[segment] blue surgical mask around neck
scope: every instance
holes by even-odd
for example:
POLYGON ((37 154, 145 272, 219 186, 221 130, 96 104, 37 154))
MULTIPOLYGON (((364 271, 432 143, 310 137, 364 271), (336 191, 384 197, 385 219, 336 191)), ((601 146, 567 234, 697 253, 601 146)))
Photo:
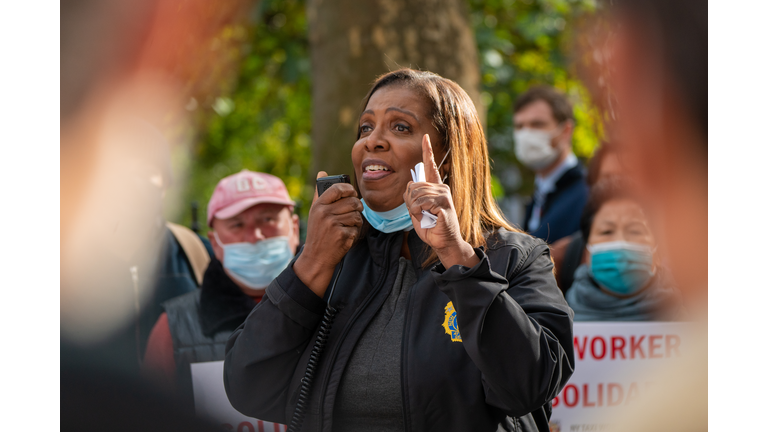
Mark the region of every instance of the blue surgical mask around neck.
POLYGON ((655 271, 653 263, 653 249, 649 246, 641 244, 621 241, 594 244, 586 246, 591 254, 590 273, 593 278, 602 288, 619 295, 624 296, 635 294, 647 285, 649 281, 654 275, 655 271))
POLYGON ((261 289, 267 287, 288 265, 293 257, 288 237, 283 236, 267 238, 256 243, 243 242, 239 243, 222 244, 219 239, 217 233, 213 232, 217 244, 224 250, 223 263, 224 267, 232 278, 253 289, 261 289))
POLYGON ((373 227, 378 230, 385 233, 390 233, 405 230, 411 230, 413 226, 411 218, 405 203, 391 210, 382 212, 377 212, 370 209, 367 205, 364 200, 361 200, 364 208, 362 212, 364 216, 373 227))

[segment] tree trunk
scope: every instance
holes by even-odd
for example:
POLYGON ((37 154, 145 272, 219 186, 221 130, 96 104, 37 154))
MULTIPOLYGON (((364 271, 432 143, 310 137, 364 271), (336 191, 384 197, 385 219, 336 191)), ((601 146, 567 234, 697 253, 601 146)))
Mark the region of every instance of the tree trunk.
POLYGON ((355 141, 357 126, 362 100, 377 76, 402 67, 427 70, 455 81, 471 96, 484 122, 485 111, 479 100, 480 73, 475 39, 469 20, 468 9, 463 0, 308 0, 309 31, 313 87, 313 119, 312 123, 313 153, 313 169, 310 174, 313 184, 316 171, 325 170, 330 175, 345 173, 352 175, 351 148, 355 141))

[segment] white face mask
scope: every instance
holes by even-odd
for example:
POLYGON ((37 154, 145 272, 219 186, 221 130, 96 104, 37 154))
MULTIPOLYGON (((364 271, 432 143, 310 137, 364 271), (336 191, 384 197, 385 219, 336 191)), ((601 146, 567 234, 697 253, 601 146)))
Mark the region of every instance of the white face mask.
POLYGON ((553 147, 551 143, 553 137, 546 131, 535 130, 526 128, 514 132, 515 148, 515 154, 518 160, 528 167, 534 170, 539 170, 547 167, 553 163, 561 154, 561 150, 553 147))

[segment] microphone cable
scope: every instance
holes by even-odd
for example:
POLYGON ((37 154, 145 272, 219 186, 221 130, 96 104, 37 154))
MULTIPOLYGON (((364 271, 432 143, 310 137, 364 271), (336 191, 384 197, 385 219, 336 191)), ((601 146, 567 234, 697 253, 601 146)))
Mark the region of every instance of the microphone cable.
MULTIPOLYGON (((315 374, 328 340, 334 320, 338 310, 331 305, 331 300, 337 283, 342 271, 344 258, 342 258, 337 272, 333 280, 328 298, 327 306, 324 313, 317 336, 310 354, 306 370, 302 378, 296 405, 293 415, 288 427, 287 432, 299 432, 302 426, 308 407, 310 394, 315 374)), ((317 186, 318 197, 321 195, 336 183, 350 183, 350 177, 345 174, 340 175, 323 177, 316 180, 317 186)))
POLYGON ((330 304, 335 288, 343 268, 343 258, 339 265, 339 269, 333 281, 328 299, 328 303, 323 316, 317 338, 314 343, 304 375, 301 380, 301 384, 295 409, 292 418, 288 427, 287 432, 299 432, 302 426, 308 407, 310 394, 315 374, 329 337, 332 325, 338 310, 330 304))

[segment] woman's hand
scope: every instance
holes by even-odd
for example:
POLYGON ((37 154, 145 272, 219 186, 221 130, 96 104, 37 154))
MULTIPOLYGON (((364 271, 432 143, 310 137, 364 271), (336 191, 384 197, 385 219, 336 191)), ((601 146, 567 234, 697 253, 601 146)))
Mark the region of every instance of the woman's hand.
POLYGON ((442 183, 434 157, 429 135, 425 134, 422 140, 422 159, 424 163, 426 182, 409 182, 403 197, 408 208, 413 224, 414 230, 421 239, 435 250, 440 260, 446 269, 456 264, 472 267, 479 262, 473 248, 462 237, 449 186, 442 183), (421 228, 422 210, 425 210, 437 216, 436 227, 425 229, 421 228))
MULTIPOLYGON (((295 272, 299 279, 317 295, 322 298, 330 282, 336 266, 352 246, 359 235, 362 224, 362 203, 357 197, 357 193, 352 185, 347 183, 338 183, 333 185, 318 198, 317 186, 308 218, 306 242, 302 253, 293 266, 295 272)), ((328 176, 324 171, 319 171, 317 178, 328 176)))

